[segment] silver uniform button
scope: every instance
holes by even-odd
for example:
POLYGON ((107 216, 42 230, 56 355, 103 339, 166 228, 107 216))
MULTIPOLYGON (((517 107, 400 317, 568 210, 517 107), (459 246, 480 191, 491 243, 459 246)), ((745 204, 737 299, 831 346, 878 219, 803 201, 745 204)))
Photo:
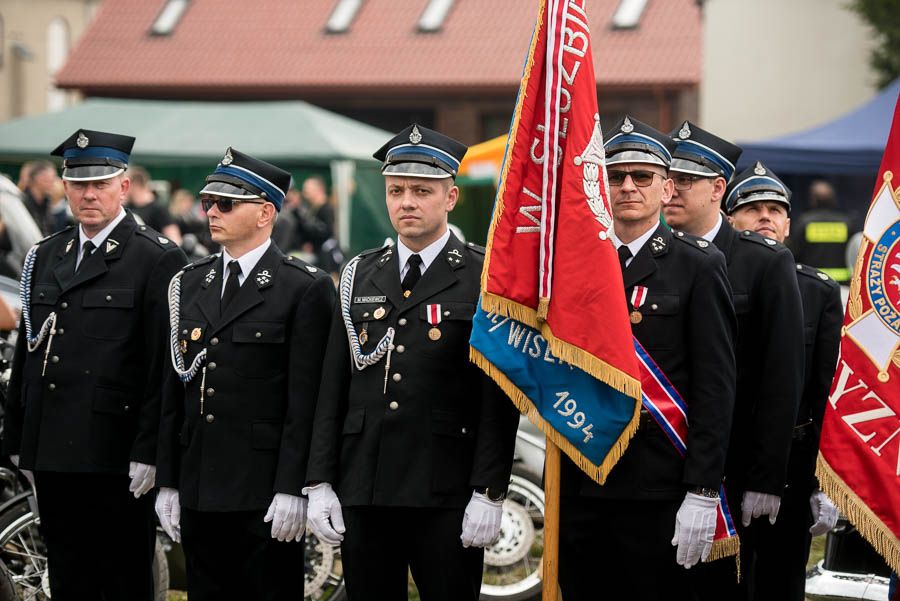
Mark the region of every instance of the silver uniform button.
POLYGON ((66 309, 68 308, 68 303, 66 302, 62 302, 60 305, 61 309, 65 310, 66 309))
POLYGON ((389 404, 389 408, 392 410, 397 410, 399 407, 399 403, 395 401, 391 401, 389 404))
POLYGON ((463 434, 467 434, 467 428, 463 427, 461 429, 461 433, 463 434))
POLYGON ((215 419, 214 415, 212 414, 207 414, 205 418, 207 423, 213 423, 215 419))
POLYGON ((56 335, 62 336, 64 334, 65 330, 62 328, 57 328, 56 335))
POLYGON ((255 337, 258 339, 262 337, 262 333, 258 331, 255 333, 255 337))
POLYGON ((56 389, 56 385, 54 383, 50 383, 48 386, 48 388, 50 391, 54 391, 56 389))
POLYGON ((402 380, 402 376, 400 373, 397 373, 393 374, 392 378, 394 382, 399 382, 402 380))
POLYGON ((400 318, 398 321, 398 325, 401 326, 405 326, 407 323, 407 319, 405 318, 400 318))
POLYGON ((450 315, 450 311, 444 311, 443 314, 444 316, 448 316, 450 315))
POLYGON ((207 365, 207 369, 210 371, 214 371, 217 367, 217 364, 214 362, 212 362, 207 365))
POLYGON ((396 351, 399 353, 404 353, 405 351, 405 346, 401 344, 396 347, 396 351))
POLYGON ((210 344, 213 346, 217 345, 219 343, 219 339, 216 337, 215 337, 210 340, 210 344))
POLYGON ((51 362, 54 363, 54 364, 59 362, 59 357, 55 355, 51 357, 51 362))
POLYGON ((655 311, 658 309, 658 305, 655 303, 651 305, 651 309, 655 311))
POLYGON ((107 295, 105 298, 105 299, 107 302, 111 302, 112 301, 112 297, 111 295, 107 295))
POLYGON ((213 397, 215 394, 215 389, 211 387, 206 389, 206 395, 210 397, 213 397))

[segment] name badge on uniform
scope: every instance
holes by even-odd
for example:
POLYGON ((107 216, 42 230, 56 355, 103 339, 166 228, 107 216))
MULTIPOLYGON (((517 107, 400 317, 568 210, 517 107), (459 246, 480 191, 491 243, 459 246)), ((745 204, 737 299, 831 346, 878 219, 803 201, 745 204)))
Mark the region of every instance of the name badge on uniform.
POLYGON ((632 310, 629 316, 631 324, 637 324, 641 323, 643 317, 641 312, 638 310, 646 301, 648 290, 648 288, 643 286, 635 286, 633 289, 630 300, 632 306, 632 310))
POLYGON ((430 304, 426 306, 426 312, 428 323, 432 326, 428 332, 428 336, 432 341, 436 341, 440 339, 442 334, 440 329, 437 327, 442 320, 441 308, 441 304, 430 304))
POLYGON ((378 303, 382 303, 386 302, 387 298, 386 296, 358 296, 354 298, 353 303, 355 304, 378 303))

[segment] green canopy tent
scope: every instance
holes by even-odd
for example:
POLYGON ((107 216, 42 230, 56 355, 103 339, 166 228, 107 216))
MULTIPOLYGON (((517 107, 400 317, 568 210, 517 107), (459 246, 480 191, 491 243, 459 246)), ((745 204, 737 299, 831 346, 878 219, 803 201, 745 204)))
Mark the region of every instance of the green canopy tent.
POLYGON ((338 234, 343 246, 354 253, 364 248, 380 245, 393 232, 384 209, 384 190, 378 163, 370 156, 393 134, 300 101, 239 102, 153 101, 120 99, 90 99, 62 111, 0 123, 0 169, 14 176, 23 161, 44 157, 67 136, 79 128, 112 131, 137 137, 131 162, 149 168, 154 178, 169 180, 196 192, 229 146, 271 162, 291 171, 297 183, 310 174, 320 174, 330 181, 337 200, 338 234))

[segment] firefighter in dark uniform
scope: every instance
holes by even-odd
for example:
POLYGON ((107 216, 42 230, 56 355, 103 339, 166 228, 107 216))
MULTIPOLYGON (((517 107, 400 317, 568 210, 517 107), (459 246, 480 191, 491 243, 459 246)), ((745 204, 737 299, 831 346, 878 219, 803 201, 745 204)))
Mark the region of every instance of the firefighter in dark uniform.
POLYGON ((688 598, 687 570, 708 556, 715 531, 718 497, 725 461, 734 395, 735 369, 733 346, 736 325, 724 257, 710 243, 666 228, 659 220, 660 205, 672 194, 672 183, 666 174, 674 144, 667 136, 628 116, 613 129, 614 133, 605 144, 615 245, 622 265, 626 300, 638 286, 645 288, 645 301, 629 304, 633 333, 686 401, 689 425, 686 457, 682 457, 647 410, 642 408, 639 429, 603 487, 594 483, 569 459, 563 458, 560 519, 560 583, 564 599, 572 601, 612 598, 652 600, 688 598))
POLYGON ((816 180, 811 183, 809 190, 809 209, 796 220, 794 229, 795 233, 787 242, 797 261, 823 272, 841 284, 847 284, 850 278, 850 271, 845 254, 848 243, 854 232, 853 221, 846 211, 839 208, 834 188, 828 181, 816 180))
MULTIPOLYGON (((755 558, 747 558, 754 569, 747 574, 752 597, 761 601, 773 599, 804 601, 806 567, 812 535, 823 534, 835 526, 838 515, 836 507, 818 487, 814 472, 825 405, 838 357, 843 314, 839 285, 822 271, 797 263, 796 272, 803 308, 805 335, 805 379, 791 447, 786 488, 782 500, 777 522, 773 525, 759 524, 755 558)), ((758 162, 733 179, 727 190, 724 205, 732 226, 738 230, 749 230, 783 243, 790 232, 790 192, 776 174, 758 162)))
POLYGON ((162 369, 166 350, 166 288, 170 279, 187 261, 180 248, 157 232, 140 224, 121 206, 131 183, 125 175, 134 137, 79 129, 51 153, 64 158, 63 180, 71 209, 79 223, 43 239, 26 256, 21 283, 24 302, 7 402, 3 448, 22 469, 34 472, 42 530, 47 549, 52 597, 58 599, 151 600, 153 595, 151 566, 156 542, 152 497, 145 495, 154 485, 162 369))
MULTIPOLYGON (((737 392, 725 473, 725 485, 729 508, 742 516, 736 521, 741 539, 741 558, 752 555, 753 544, 752 519, 764 516, 775 523, 784 487, 792 434, 803 382, 803 331, 802 310, 793 258, 789 250, 779 243, 748 230, 737 232, 726 223, 720 207, 741 149, 687 121, 671 133, 677 144, 670 170, 675 186, 675 194, 664 206, 664 216, 668 224, 711 242, 725 255, 738 323, 738 332, 735 350, 737 366, 737 392)), ((722 561, 702 566, 695 575, 701 595, 744 596, 745 583, 737 584, 736 562, 722 561)))
POLYGON ((499 537, 502 506, 511 471, 518 414, 510 400, 468 359, 471 322, 479 297, 484 248, 460 242, 448 229, 448 213, 454 208, 459 192, 453 181, 467 148, 449 137, 415 124, 398 134, 374 155, 383 162, 388 213, 398 235, 397 244, 363 253, 350 262, 341 275, 339 311, 332 324, 308 470, 311 528, 321 540, 341 545, 344 574, 350 600, 407 599, 407 574, 410 569, 423 601, 476 601, 479 597, 484 549, 499 537))
POLYGON ((163 399, 158 466, 159 495, 156 506, 162 525, 185 549, 189 596, 193 601, 233 599, 286 600, 302 597, 306 498, 301 498, 322 364, 335 297, 334 283, 326 273, 282 252, 271 242, 271 230, 291 180, 290 173, 230 148, 200 193, 213 240, 222 245, 222 252, 194 263, 174 277, 170 288, 171 362, 163 399))

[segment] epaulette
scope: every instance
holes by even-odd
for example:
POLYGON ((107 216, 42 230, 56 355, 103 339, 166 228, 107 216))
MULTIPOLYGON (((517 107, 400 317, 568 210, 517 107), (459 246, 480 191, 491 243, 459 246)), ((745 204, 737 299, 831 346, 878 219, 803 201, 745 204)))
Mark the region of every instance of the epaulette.
POLYGON ((798 273, 815 280, 821 281, 831 286, 838 287, 838 283, 825 273, 809 266, 798 263, 796 267, 798 273))
POLYGON ((356 256, 361 259, 373 254, 377 253, 386 249, 387 248, 393 248, 393 244, 386 243, 379 247, 376 247, 362 251, 356 256))
POLYGON ((750 230, 743 230, 738 237, 743 240, 752 242, 768 248, 771 250, 776 251, 787 247, 785 247, 774 239, 763 236, 750 230))
POLYGON ((214 253, 190 263, 183 268, 184 271, 188 271, 209 263, 219 258, 219 253, 214 253))
POLYGON ((328 275, 324 271, 307 263, 306 262, 291 255, 287 255, 283 260, 284 263, 293 267, 299 270, 313 278, 324 275, 328 275))
POLYGON ((76 225, 70 225, 60 230, 53 233, 37 241, 35 244, 39 245, 60 235, 68 232, 72 230, 76 225))
POLYGON ((471 242, 467 242, 466 247, 470 250, 482 255, 486 254, 486 248, 482 246, 475 244, 471 242))
POLYGON ((175 243, 170 240, 146 225, 141 225, 137 227, 136 233, 150 240, 151 240, 159 246, 166 249, 174 247, 175 243))
POLYGON ((701 237, 696 236, 677 230, 672 230, 673 236, 674 238, 683 242, 692 247, 707 253, 711 243, 701 237))

